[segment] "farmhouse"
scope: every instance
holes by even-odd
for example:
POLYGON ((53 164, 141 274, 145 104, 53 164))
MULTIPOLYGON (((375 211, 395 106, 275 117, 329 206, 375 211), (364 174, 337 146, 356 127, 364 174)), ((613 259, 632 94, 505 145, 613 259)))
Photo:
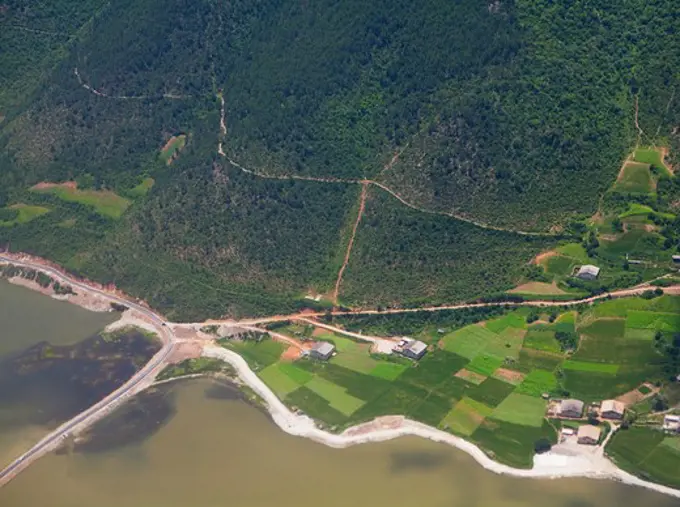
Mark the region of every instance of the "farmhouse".
POLYGON ((680 432, 680 416, 676 415, 666 415, 664 418, 663 429, 669 431, 680 432))
POLYGON ((328 342, 316 342, 310 351, 310 356, 316 359, 325 361, 329 359, 333 354, 335 349, 334 345, 328 342))
POLYGON ((584 407, 584 402, 579 400, 573 399, 566 399, 568 400, 563 400, 560 404, 558 415, 562 417, 575 418, 580 418, 582 415, 584 407))
POLYGON ((579 427, 577 434, 577 442, 580 444, 593 445, 597 445, 599 440, 601 431, 598 427, 591 425, 583 425, 579 427))
POLYGON ((606 400, 602 402, 600 409, 600 415, 602 418, 619 420, 623 418, 625 410, 625 406, 622 402, 614 400, 606 400))
POLYGON ((600 271, 599 267, 592 265, 582 265, 579 269, 576 275, 579 278, 585 280, 593 280, 597 279, 600 271))
POLYGON ((413 339, 409 338, 402 338, 399 343, 394 349, 394 351, 401 354, 406 357, 416 360, 418 360, 423 357, 427 350, 427 344, 418 340, 413 339))
POLYGON ((673 262, 676 263, 680 263, 680 255, 673 255, 672 258, 673 262))

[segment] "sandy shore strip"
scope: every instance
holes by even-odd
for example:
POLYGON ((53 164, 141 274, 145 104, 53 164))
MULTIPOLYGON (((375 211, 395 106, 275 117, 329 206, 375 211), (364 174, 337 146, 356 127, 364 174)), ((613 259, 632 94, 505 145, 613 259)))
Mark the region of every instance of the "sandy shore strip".
POLYGON ((583 477, 597 479, 611 479, 627 484, 642 487, 675 497, 680 498, 680 490, 645 481, 617 468, 611 461, 600 455, 573 454, 556 450, 535 456, 533 469, 517 469, 497 462, 488 457, 481 449, 472 443, 451 434, 401 416, 391 416, 379 418, 374 421, 349 428, 340 434, 333 434, 319 429, 311 418, 293 413, 281 401, 251 369, 243 358, 234 352, 217 346, 205 346, 203 352, 203 356, 221 359, 235 367, 240 379, 264 400, 275 423, 288 434, 304 437, 333 448, 343 448, 363 443, 380 442, 408 435, 417 436, 450 445, 467 453, 486 469, 495 473, 518 477, 554 479, 583 477))

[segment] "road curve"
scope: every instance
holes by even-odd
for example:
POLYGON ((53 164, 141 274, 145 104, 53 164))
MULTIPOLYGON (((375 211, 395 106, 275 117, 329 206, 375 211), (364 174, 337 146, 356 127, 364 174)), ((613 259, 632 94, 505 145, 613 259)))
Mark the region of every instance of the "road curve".
POLYGON ((60 426, 41 440, 26 452, 17 458, 0 472, 0 487, 6 483, 31 464, 35 460, 57 447, 61 440, 77 429, 82 429, 107 413, 107 411, 130 396, 136 394, 136 390, 149 376, 153 377, 164 364, 174 348, 175 338, 166 321, 144 306, 85 284, 67 276, 53 268, 39 264, 19 260, 0 254, 0 264, 8 264, 38 270, 48 274, 54 278, 86 291, 97 294, 112 302, 123 304, 148 317, 158 325, 159 336, 163 343, 162 348, 154 355, 150 361, 124 384, 94 405, 60 426))

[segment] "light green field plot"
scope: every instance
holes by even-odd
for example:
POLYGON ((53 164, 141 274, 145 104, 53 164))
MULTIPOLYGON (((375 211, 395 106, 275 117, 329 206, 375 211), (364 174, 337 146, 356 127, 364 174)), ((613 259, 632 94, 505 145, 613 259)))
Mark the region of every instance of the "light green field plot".
POLYGON ((594 372, 615 375, 619 369, 619 365, 615 364, 601 363, 589 362, 572 360, 568 360, 563 363, 563 367, 565 370, 569 370, 589 372, 594 372))
POLYGON ((565 256, 570 257, 582 263, 588 262, 589 258, 586 251, 581 243, 568 243, 557 248, 556 251, 561 254, 565 256))
POLYGON ((466 367, 467 370, 486 376, 491 376, 503 363, 503 359, 496 356, 485 353, 481 353, 474 358, 466 367))
POLYGON ((510 357, 514 359, 518 359, 526 331, 525 329, 521 329, 508 327, 499 334, 492 340, 488 344, 484 351, 484 353, 503 359, 510 357))
POLYGON ((486 329, 495 333, 500 333, 508 328, 522 329, 526 329, 527 325, 525 316, 514 312, 500 318, 487 321, 485 324, 486 329))
POLYGON ((460 400, 441 422, 442 426, 447 427, 454 432, 467 436, 471 435, 484 420, 487 417, 493 412, 493 409, 467 397, 460 400))
POLYGON ((630 310, 626 319, 626 327, 636 329, 651 329, 657 331, 664 331, 675 332, 680 331, 680 315, 676 314, 646 311, 630 310))
POLYGON ((226 348, 234 350, 245 359, 254 370, 261 370, 279 361, 280 358, 286 347, 285 345, 270 339, 265 339, 260 341, 250 340, 244 341, 222 340, 219 343, 226 348))
MULTIPOLYGON (((671 436, 664 438, 664 439, 661 444, 662 445, 669 448, 678 453, 680 453, 680 437, 676 436, 671 436)), ((680 465, 680 462, 677 464, 680 465)))
POLYGON ((549 283, 541 282, 534 282, 525 283, 507 292, 510 293, 524 295, 532 295, 547 296, 554 295, 556 296, 568 294, 567 292, 559 288, 556 284, 556 282, 549 283))
POLYGON ((50 209, 42 206, 36 206, 19 203, 5 208, 15 215, 14 217, 8 220, 0 220, 0 226, 10 226, 16 224, 21 224, 29 222, 36 218, 37 218, 50 212, 50 209))
POLYGON ((273 364, 260 371, 258 374, 263 381, 273 390, 278 397, 282 398, 297 389, 300 385, 280 369, 278 364, 273 364))
POLYGON ((408 367, 408 366, 400 364, 387 362, 379 362, 369 373, 370 375, 388 380, 394 380, 400 376, 408 367))
POLYGON ((549 329, 529 329, 524 340, 523 346, 528 348, 555 353, 561 353, 561 348, 559 343, 555 338, 555 332, 549 329))
POLYGON ((652 329, 639 329, 625 327, 624 337, 628 339, 641 340, 653 340, 656 334, 656 331, 652 329))
POLYGON ((592 337, 604 340, 608 340, 616 338, 620 338, 624 336, 626 323, 625 319, 615 318, 601 318, 592 321, 587 325, 579 327, 579 333, 592 337))
POLYGON ((581 320, 585 321, 591 320, 595 318, 618 317, 625 318, 630 310, 643 310, 649 307, 651 301, 638 298, 621 298, 619 299, 614 299, 598 303, 590 310, 586 311, 582 316, 581 320))
POLYGON ((561 314, 556 318, 555 322, 558 323, 567 323, 574 324, 576 320, 577 313, 575 312, 567 312, 561 314))
POLYGON ((553 372, 545 370, 536 369, 529 373, 518 387, 515 392, 520 394, 524 394, 535 397, 540 397, 544 393, 552 393, 557 387, 557 380, 553 372))
POLYGON ((133 198, 141 197, 147 194, 153 186, 155 182, 153 178, 149 177, 144 179, 141 183, 127 191, 126 194, 133 198))
POLYGON ((277 363, 279 370, 285 374, 299 385, 303 385, 312 379, 314 376, 313 374, 296 366, 293 364, 284 362, 277 363))
POLYGON ((442 339, 445 350, 455 353, 465 358, 472 359, 485 349, 492 340, 497 339, 498 335, 479 325, 471 325, 460 329, 452 333, 447 335, 442 339))
POLYGON ((571 274, 573 269, 579 262, 572 258, 561 255, 557 255, 548 258, 545 264, 546 272, 551 275, 558 276, 567 276, 571 274))
POLYGON ((304 386, 328 401, 331 407, 348 416, 365 404, 365 402, 348 394, 345 389, 339 386, 319 377, 315 377, 304 386))
POLYGON ((507 422, 526 426, 541 427, 543 423, 547 402, 539 398, 517 393, 512 393, 493 411, 492 418, 507 422))
POLYGON ((80 190, 69 185, 63 184, 60 184, 42 188, 32 187, 32 191, 45 194, 51 194, 64 201, 92 207, 99 214, 111 218, 119 218, 127 209, 132 204, 130 200, 120 196, 113 192, 108 190, 80 190))
POLYGON ((614 186, 614 190, 627 193, 649 193, 653 187, 653 183, 650 170, 650 164, 635 162, 626 162, 619 177, 614 186))
POLYGON ((649 164, 663 172, 666 175, 670 176, 672 175, 662 158, 662 154, 660 149, 648 148, 638 148, 634 153, 633 157, 635 161, 640 163, 649 164))

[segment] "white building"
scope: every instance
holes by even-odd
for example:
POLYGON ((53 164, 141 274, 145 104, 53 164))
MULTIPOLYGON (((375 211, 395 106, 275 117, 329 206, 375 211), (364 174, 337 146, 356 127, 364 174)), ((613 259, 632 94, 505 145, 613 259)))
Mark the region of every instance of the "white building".
POLYGON ((595 280, 599 276, 600 268, 596 266, 592 265, 582 265, 577 272, 576 277, 585 280, 595 280))

